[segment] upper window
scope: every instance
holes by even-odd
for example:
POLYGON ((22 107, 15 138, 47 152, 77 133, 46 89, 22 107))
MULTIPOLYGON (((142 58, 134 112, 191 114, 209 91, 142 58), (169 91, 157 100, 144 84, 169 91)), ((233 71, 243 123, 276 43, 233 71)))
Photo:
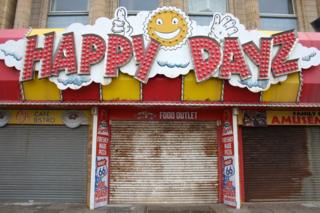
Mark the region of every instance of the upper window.
POLYGON ((48 16, 47 25, 47 27, 52 28, 59 28, 66 27, 71 24, 76 22, 86 24, 88 24, 88 0, 51 0, 50 8, 48 16))
POLYGON ((297 20, 294 9, 292 0, 259 0, 260 18, 260 28, 264 30, 282 30, 297 29, 297 20))
POLYGON ((188 0, 189 14, 190 18, 194 20, 200 25, 208 25, 212 20, 212 16, 214 12, 220 12, 225 13, 227 10, 227 0, 188 0))
POLYGON ((128 11, 130 15, 135 14, 140 11, 147 10, 152 10, 156 9, 159 5, 159 0, 120 0, 119 5, 125 7, 128 11))

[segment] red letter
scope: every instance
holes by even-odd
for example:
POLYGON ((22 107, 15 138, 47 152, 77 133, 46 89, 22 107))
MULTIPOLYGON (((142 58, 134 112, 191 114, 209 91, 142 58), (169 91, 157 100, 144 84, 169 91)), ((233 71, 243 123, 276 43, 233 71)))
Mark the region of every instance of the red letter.
POLYGON ((87 35, 82 35, 83 37, 82 46, 82 50, 81 61, 80 70, 79 74, 90 74, 90 66, 100 62, 103 58, 105 54, 105 48, 106 50, 104 39, 97 35, 91 34, 85 34, 87 35))
POLYGON ((272 42, 272 38, 261 38, 260 41, 260 51, 253 41, 249 42, 243 45, 243 49, 244 51, 249 57, 256 66, 258 66, 259 72, 259 79, 268 79, 269 72, 270 68, 271 52, 272 42))
POLYGON ((156 40, 152 39, 150 43, 146 49, 144 47, 143 35, 137 35, 136 36, 132 36, 134 49, 136 60, 139 64, 138 70, 136 71, 135 76, 137 79, 144 83, 147 83, 150 70, 160 46, 160 45, 156 40))
POLYGON ((245 79, 250 78, 251 74, 247 66, 237 38, 234 38, 228 37, 226 38, 225 39, 224 45, 223 62, 220 71, 220 77, 225 79, 229 79, 231 76, 231 74, 239 74, 241 78, 241 79, 245 79))
POLYGON ((38 36, 36 35, 28 37, 27 38, 27 43, 25 57, 24 66, 23 70, 21 74, 21 81, 24 81, 33 79, 34 64, 37 62, 41 61, 41 69, 38 74, 39 78, 45 78, 50 76, 51 74, 51 67, 53 47, 53 43, 55 34, 54 32, 50 32, 50 33, 45 34, 44 47, 42 48, 37 48, 37 44, 38 36))
POLYGON ((290 53, 293 48, 296 41, 296 37, 294 32, 292 31, 286 31, 288 32, 284 32, 277 34, 273 35, 273 39, 274 45, 280 46, 277 54, 274 58, 272 62, 272 72, 274 76, 278 76, 285 75, 296 72, 300 71, 299 68, 298 63, 298 59, 288 60, 287 59, 290 53))
POLYGON ((74 35, 73 31, 69 33, 63 34, 62 40, 59 45, 58 49, 55 55, 52 71, 52 75, 58 76, 60 70, 66 70, 66 73, 69 74, 76 73, 77 71, 77 66, 75 50, 74 35))
POLYGON ((121 35, 109 34, 108 44, 107 57, 107 63, 105 75, 107 77, 117 77, 118 73, 118 68, 122 67, 123 66, 129 62, 132 56, 132 46, 130 40, 129 40, 125 37, 121 35))
POLYGON ((279 118, 276 116, 275 115, 272 119, 271 124, 280 124, 279 118))
POLYGON ((219 66, 221 57, 220 47, 217 41, 208 37, 197 36, 189 38, 189 42, 191 49, 195 71, 196 78, 198 82, 205 80, 212 76, 219 66), (207 53, 207 56, 203 55, 207 53))

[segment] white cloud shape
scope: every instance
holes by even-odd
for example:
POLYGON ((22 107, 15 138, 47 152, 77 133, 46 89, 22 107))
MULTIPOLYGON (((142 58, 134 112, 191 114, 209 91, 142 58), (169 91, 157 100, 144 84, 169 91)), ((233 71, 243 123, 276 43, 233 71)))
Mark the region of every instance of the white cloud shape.
POLYGON ((14 67, 18 70, 22 70, 23 68, 24 56, 26 45, 26 39, 24 38, 16 41, 14 40, 9 40, 4 43, 0 44, 0 59, 3 59, 5 63, 6 66, 10 67, 14 67))
MULTIPOLYGON (((211 23, 207 26, 200 26, 195 21, 191 21, 190 26, 190 36, 209 36, 217 40, 223 49, 223 42, 225 37, 238 37, 241 44, 252 41, 259 45, 260 37, 267 37, 256 31, 250 31, 245 29, 244 25, 240 24, 239 20, 231 14, 214 13, 211 23)), ((169 49, 161 48, 158 52, 149 74, 149 79, 159 74, 164 75, 169 78, 175 78, 179 76, 188 74, 194 67, 190 48, 188 42, 185 42, 175 49, 169 49)), ((82 35, 87 34, 94 34, 103 38, 106 42, 107 47, 108 34, 115 33, 111 31, 115 19, 99 18, 94 25, 85 25, 77 23, 71 25, 66 28, 64 32, 56 33, 56 37, 54 46, 56 50, 62 37, 63 33, 73 32, 75 39, 75 45, 78 69, 80 67, 82 35)), ((100 83, 107 86, 113 79, 104 77, 107 53, 106 52, 104 59, 99 63, 91 66, 91 74, 87 76, 67 75, 61 71, 58 77, 50 77, 49 79, 57 85, 59 89, 78 89, 93 82, 100 83)), ((229 81, 231 85, 246 88, 253 92, 257 92, 267 90, 273 84, 286 80, 287 76, 275 77, 269 72, 269 80, 258 80, 258 68, 253 64, 249 58, 245 56, 248 65, 252 74, 252 78, 242 81, 238 75, 233 75, 229 81)), ((26 47, 26 37, 17 41, 10 40, 0 45, 0 59, 3 59, 7 67, 14 67, 19 70, 23 69, 24 56, 26 47)), ((299 58, 299 66, 303 69, 307 69, 312 66, 318 66, 320 63, 320 51, 316 48, 308 48, 298 43, 293 50, 289 59, 299 58)), ((145 34, 145 22, 152 12, 143 11, 134 16, 130 16, 126 18, 126 24, 132 27, 131 35, 145 34)), ((134 76, 138 68, 136 62, 135 57, 132 57, 131 61, 121 68, 121 72, 134 76)), ((44 35, 38 36, 38 46, 43 48, 44 35)), ((148 44, 148 36, 144 36, 145 48, 148 44)), ((273 57, 277 51, 277 47, 273 47, 273 57)), ((217 71, 212 77, 219 77, 217 71)), ((127 35, 128 39, 132 41, 131 36, 127 35)), ((39 70, 39 62, 35 68, 39 70)))

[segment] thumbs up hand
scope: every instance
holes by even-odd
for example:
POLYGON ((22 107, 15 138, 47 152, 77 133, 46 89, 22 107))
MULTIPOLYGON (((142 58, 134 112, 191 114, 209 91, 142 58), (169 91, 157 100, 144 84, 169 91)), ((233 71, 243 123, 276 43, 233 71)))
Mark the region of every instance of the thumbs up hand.
POLYGON ((127 11, 124 7, 120 7, 116 9, 114 18, 112 22, 112 27, 111 29, 113 33, 121 34, 125 36, 130 36, 132 33, 133 29, 129 22, 127 20, 127 11))

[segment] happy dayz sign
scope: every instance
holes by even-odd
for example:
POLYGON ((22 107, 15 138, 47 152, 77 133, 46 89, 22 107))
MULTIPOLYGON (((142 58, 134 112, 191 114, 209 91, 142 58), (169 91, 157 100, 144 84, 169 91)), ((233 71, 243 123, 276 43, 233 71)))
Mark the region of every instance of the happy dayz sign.
POLYGON ((318 48, 307 48, 300 44, 294 31, 287 31, 275 34, 270 37, 262 35, 259 31, 249 31, 231 14, 214 13, 211 22, 207 27, 199 25, 179 9, 172 7, 162 7, 152 11, 143 11, 134 16, 127 16, 127 10, 121 7, 116 10, 114 19, 99 18, 94 25, 73 24, 66 28, 64 32, 58 33, 53 32, 42 35, 29 36, 17 41, 10 40, 0 46, 0 59, 4 59, 7 66, 14 67, 20 71, 20 81, 33 80, 37 71, 38 78, 48 78, 57 85, 59 89, 78 89, 93 82, 107 85, 121 72, 129 74, 143 83, 147 83, 149 79, 159 74, 172 78, 187 74, 193 69, 198 83, 211 78, 227 79, 231 85, 246 88, 253 92, 265 91, 273 84, 286 80, 288 75, 320 64, 320 54, 318 48))

